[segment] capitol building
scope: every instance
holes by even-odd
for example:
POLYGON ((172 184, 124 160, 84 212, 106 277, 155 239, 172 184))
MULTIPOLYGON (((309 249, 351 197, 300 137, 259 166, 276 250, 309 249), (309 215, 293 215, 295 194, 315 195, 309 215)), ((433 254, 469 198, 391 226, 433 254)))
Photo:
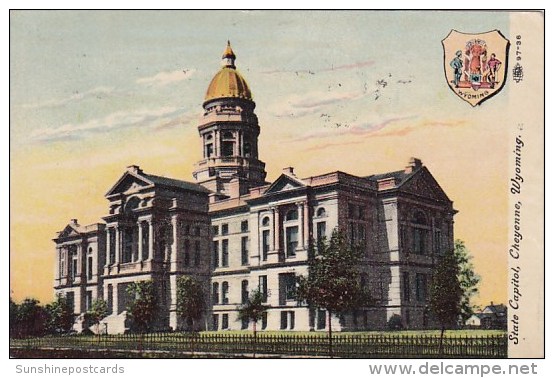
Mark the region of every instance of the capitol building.
POLYGON ((209 330, 246 330, 249 325, 238 319, 238 307, 245 302, 252 290, 259 288, 269 309, 256 327, 262 330, 324 330, 328 325, 324 311, 297 302, 294 295, 297 276, 308 274, 308 252, 310 244, 324 237, 329 237, 334 229, 343 231, 351 243, 363 246, 364 254, 358 279, 371 293, 375 305, 332 318, 333 328, 339 330, 365 330, 386 329, 391 317, 400 318, 405 329, 423 329, 437 326, 428 308, 429 292, 433 270, 440 254, 453 248, 453 204, 421 160, 407 157, 405 166, 393 172, 374 173, 369 165, 367 177, 338 171, 307 177, 287 166, 274 181, 267 181, 265 165, 257 147, 265 126, 260 128, 250 87, 235 66, 236 57, 229 43, 222 56, 222 66, 208 86, 198 127, 202 147, 190 181, 159 176, 132 164, 106 193, 107 208, 101 222, 82 226, 73 218, 55 237, 56 268, 54 290, 68 298, 77 316, 74 328, 81 332, 84 327, 84 314, 96 298, 103 298, 108 304, 109 314, 101 323, 107 333, 123 333, 128 327, 127 307, 132 301, 126 289, 134 281, 152 280, 156 289, 158 312, 154 328, 158 330, 181 330, 187 327, 176 313, 177 278, 190 275, 203 284, 208 310, 198 325, 209 330))

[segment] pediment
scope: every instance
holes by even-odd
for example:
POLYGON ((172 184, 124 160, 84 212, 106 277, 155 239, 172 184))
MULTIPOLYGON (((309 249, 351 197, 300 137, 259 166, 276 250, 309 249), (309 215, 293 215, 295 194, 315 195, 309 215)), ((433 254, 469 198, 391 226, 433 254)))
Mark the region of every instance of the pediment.
POLYGON ((138 175, 126 172, 118 181, 108 192, 106 195, 107 197, 116 194, 126 194, 126 195, 138 192, 145 188, 150 187, 154 185, 151 181, 145 178, 138 175))
POLYGON ((444 201, 451 202, 447 195, 432 175, 426 168, 422 168, 419 172, 416 173, 403 184, 401 186, 401 191, 440 201, 444 201))
POLYGON ((283 174, 275 181, 274 181, 266 191, 265 194, 287 191, 307 186, 300 180, 294 177, 287 175, 283 174))
POLYGON ((61 231, 58 235, 58 238, 68 238, 76 236, 79 236, 79 232, 73 227, 71 225, 67 225, 64 229, 65 230, 61 231))

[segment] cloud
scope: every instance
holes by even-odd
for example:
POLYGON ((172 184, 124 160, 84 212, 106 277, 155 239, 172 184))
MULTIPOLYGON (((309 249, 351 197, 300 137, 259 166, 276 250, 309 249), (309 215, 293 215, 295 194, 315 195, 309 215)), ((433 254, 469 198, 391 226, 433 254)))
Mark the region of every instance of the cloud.
POLYGON ((419 116, 413 115, 414 116, 394 117, 377 122, 368 122, 356 123, 339 128, 324 128, 307 133, 297 138, 293 139, 293 142, 303 142, 308 140, 321 139, 323 143, 307 148, 307 150, 318 150, 330 147, 350 145, 365 143, 365 139, 361 137, 365 136, 377 137, 404 136, 414 131, 426 128, 445 127, 456 127, 464 125, 468 121, 460 120, 421 120, 417 122, 408 123, 403 121, 418 120, 419 116), (360 137, 354 140, 350 139, 346 139, 343 141, 337 141, 337 138, 349 137, 348 136, 360 137), (325 143, 325 139, 333 139, 333 141, 325 143))
POLYGON ((318 70, 312 70, 300 69, 296 70, 292 69, 275 69, 267 71, 263 71, 260 73, 267 74, 293 73, 297 75, 302 74, 307 74, 314 75, 319 72, 327 72, 343 70, 348 70, 371 66, 375 64, 373 60, 365 60, 367 61, 354 62, 354 63, 335 66, 333 65, 329 67, 318 70))
POLYGON ((405 116, 403 117, 393 117, 385 120, 370 122, 356 122, 351 124, 345 123, 338 127, 325 127, 309 132, 294 139, 293 141, 304 141, 319 138, 335 138, 338 136, 346 136, 350 135, 361 136, 378 132, 379 131, 392 124, 407 120, 416 118, 416 116, 405 116))
POLYGON ((185 70, 167 71, 160 72, 153 76, 140 78, 136 80, 137 84, 145 85, 164 86, 172 83, 177 82, 188 79, 194 75, 196 71, 195 69, 183 69, 185 70))
POLYGON ((293 117, 298 117, 319 112, 324 107, 345 101, 351 101, 362 97, 363 93, 359 92, 319 91, 315 91, 300 95, 292 95, 285 100, 273 106, 274 111, 270 111, 277 117, 282 117, 286 116, 293 117))
POLYGON ((115 91, 114 87, 99 86, 92 89, 84 92, 74 91, 70 96, 63 98, 59 99, 55 99, 34 103, 30 103, 21 105, 22 108, 31 109, 41 108, 58 107, 64 106, 68 104, 78 102, 86 99, 91 98, 101 99, 111 94, 115 91))
POLYGON ((40 129, 31 134, 30 139, 35 142, 45 142, 80 139, 91 134, 107 132, 132 127, 147 127, 154 128, 159 125, 161 119, 169 119, 176 116, 183 109, 174 107, 162 107, 154 109, 140 109, 132 111, 120 111, 112 113, 104 117, 94 119, 81 123, 75 124, 69 123, 56 128, 40 129))

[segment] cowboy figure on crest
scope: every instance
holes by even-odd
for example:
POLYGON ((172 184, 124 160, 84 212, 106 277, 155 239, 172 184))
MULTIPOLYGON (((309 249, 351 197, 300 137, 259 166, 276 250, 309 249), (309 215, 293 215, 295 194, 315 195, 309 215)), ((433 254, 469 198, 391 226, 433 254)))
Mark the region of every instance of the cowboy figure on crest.
POLYGON ((462 69, 463 63, 461 58, 462 54, 462 50, 458 50, 455 57, 454 57, 450 63, 450 65, 454 70, 454 79, 452 82, 457 88, 460 81, 462 73, 462 69))

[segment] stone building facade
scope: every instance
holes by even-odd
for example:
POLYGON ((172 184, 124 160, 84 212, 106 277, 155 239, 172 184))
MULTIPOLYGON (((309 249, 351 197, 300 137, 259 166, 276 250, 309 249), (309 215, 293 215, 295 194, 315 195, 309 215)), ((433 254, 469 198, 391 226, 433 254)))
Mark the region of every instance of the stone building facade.
POLYGON ((72 296, 76 314, 83 314, 94 298, 101 297, 107 300, 111 314, 102 322, 110 333, 124 332, 127 326, 126 309, 130 299, 125 289, 131 282, 152 279, 157 291, 159 313, 154 326, 158 329, 184 329, 176 313, 176 279, 183 275, 191 275, 201 282, 210 305, 201 324, 212 330, 244 330, 249 326, 239 320, 237 309, 254 289, 261 289, 269 309, 257 328, 264 330, 321 330, 328 326, 324 311, 311 309, 295 300, 295 277, 308 273, 308 248, 316 240, 330 236, 334 228, 343 231, 351 242, 364 246, 364 256, 358 279, 370 290, 376 305, 334 318, 333 327, 343 330, 384 329, 393 316, 398 316, 406 328, 424 328, 436 326, 428 310, 428 293, 434 267, 440 254, 453 249, 453 203, 419 159, 412 158, 404 168, 394 172, 358 177, 340 171, 302 178, 288 166, 274 182, 266 182, 265 163, 259 160, 258 141, 260 131, 250 88, 235 67, 235 56, 229 44, 223 55, 222 67, 208 87, 198 128, 202 144, 202 159, 193 167, 195 183, 147 174, 136 166, 131 166, 106 194, 110 209, 103 223, 82 227, 73 220, 55 239, 57 250, 56 292, 72 296))

